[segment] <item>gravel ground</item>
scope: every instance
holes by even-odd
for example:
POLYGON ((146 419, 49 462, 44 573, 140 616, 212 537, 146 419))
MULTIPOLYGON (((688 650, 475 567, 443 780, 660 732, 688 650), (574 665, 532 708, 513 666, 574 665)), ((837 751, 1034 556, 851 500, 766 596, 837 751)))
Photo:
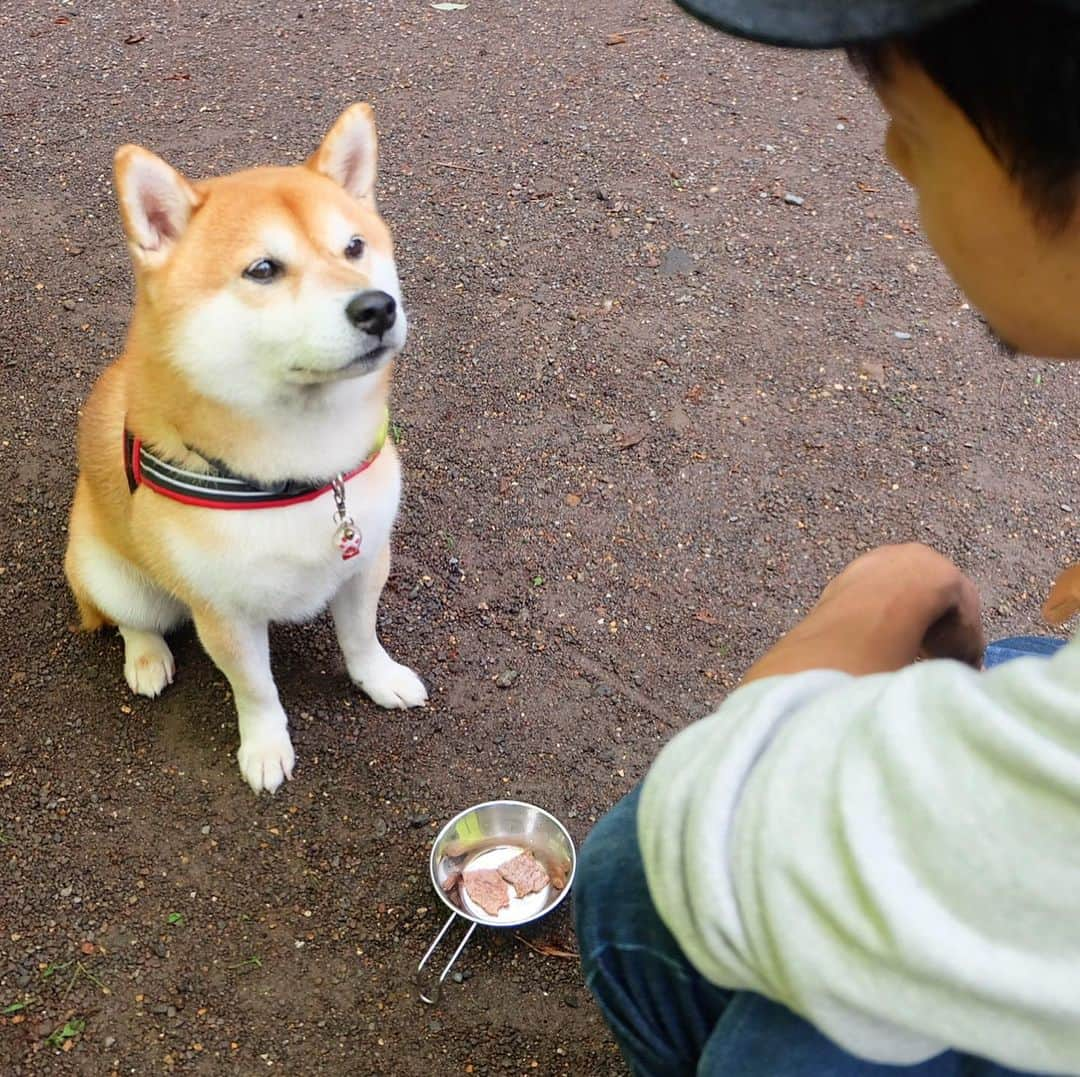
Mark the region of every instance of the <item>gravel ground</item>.
POLYGON ((950 552, 983 587, 991 633, 1038 631, 1037 603, 1076 545, 1078 369, 999 355, 918 234, 912 200, 880 157, 881 115, 840 56, 777 55, 703 31, 662 0, 535 4, 484 0, 444 13, 423 2, 0 2, 0 117, 0 443, 7 496, 0 505, 0 1070, 6 1074, 493 1074, 610 1075, 624 1070, 579 975, 567 909, 517 935, 479 932, 437 1008, 419 1005, 411 972, 441 919, 426 874, 426 855, 438 825, 468 803, 504 795, 535 801, 563 818, 576 838, 641 777, 662 742, 722 698, 751 659, 804 610, 830 574, 866 546, 912 537, 950 552), (138 140, 193 176, 304 157, 344 106, 359 98, 375 103, 382 136, 381 207, 395 228, 413 331, 394 390, 408 488, 381 622, 390 651, 429 678, 432 704, 408 715, 378 711, 349 687, 327 620, 274 633, 274 663, 300 759, 294 781, 274 798, 254 799, 235 769, 236 732, 226 684, 188 632, 177 639, 178 683, 156 702, 128 695, 115 635, 75 636, 60 567, 72 484, 74 416, 94 377, 119 348, 130 305, 130 277, 108 177, 116 145, 138 140))

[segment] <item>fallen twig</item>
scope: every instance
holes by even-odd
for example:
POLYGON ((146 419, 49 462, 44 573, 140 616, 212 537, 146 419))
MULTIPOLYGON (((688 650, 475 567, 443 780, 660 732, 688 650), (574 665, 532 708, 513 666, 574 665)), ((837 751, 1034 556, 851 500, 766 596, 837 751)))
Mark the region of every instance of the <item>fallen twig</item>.
POLYGON ((456 170, 460 170, 478 173, 483 173, 484 170, 476 167, 445 161, 438 161, 434 164, 437 167, 456 170))
POLYGON ((110 988, 105 984, 80 961, 75 961, 75 970, 61 996, 61 1003, 65 1000, 78 979, 81 977, 88 979, 106 995, 112 994, 110 988))

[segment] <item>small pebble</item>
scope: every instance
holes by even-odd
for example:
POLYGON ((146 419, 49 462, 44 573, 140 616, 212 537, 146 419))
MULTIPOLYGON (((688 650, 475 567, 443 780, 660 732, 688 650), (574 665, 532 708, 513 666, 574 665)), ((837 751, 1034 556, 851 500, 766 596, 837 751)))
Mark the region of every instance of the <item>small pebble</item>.
POLYGON ((805 200, 804 198, 789 192, 784 194, 783 199, 786 204, 797 206, 802 206, 805 200))

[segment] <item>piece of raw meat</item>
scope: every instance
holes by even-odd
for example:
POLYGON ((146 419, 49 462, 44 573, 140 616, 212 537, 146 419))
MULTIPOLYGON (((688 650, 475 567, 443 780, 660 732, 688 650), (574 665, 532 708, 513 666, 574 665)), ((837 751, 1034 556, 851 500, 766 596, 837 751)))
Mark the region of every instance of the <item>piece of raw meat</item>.
POLYGON ((544 889, 551 882, 547 873, 531 852, 526 851, 500 865, 498 871, 502 878, 511 884, 519 898, 544 889))
POLYGON ((497 869, 479 868, 465 872, 462 877, 465 888, 470 898, 490 916, 496 917, 500 910, 508 906, 510 902, 509 888, 497 869))
POLYGON ((566 875, 569 865, 565 863, 557 864, 552 868, 550 875, 550 880, 553 887, 558 890, 562 890, 566 884, 566 875))

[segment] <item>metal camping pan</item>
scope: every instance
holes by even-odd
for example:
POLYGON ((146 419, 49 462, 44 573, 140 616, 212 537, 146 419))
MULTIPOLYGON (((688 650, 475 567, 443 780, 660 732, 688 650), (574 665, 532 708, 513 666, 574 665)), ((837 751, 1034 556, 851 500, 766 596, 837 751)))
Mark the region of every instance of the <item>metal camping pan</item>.
POLYGON ((429 1004, 436 1002, 440 987, 477 927, 511 928, 530 923, 546 915, 563 901, 570 889, 576 868, 576 853, 572 839, 562 824, 552 814, 525 802, 504 800, 481 803, 462 811, 443 827, 435 840, 430 854, 430 873, 434 890, 452 912, 417 966, 417 978, 458 917, 471 924, 432 988, 421 987, 420 999, 429 1004), (512 887, 508 889, 509 904, 493 916, 478 904, 460 882, 465 871, 497 867, 523 852, 530 852, 546 871, 549 881, 542 889, 519 898, 512 887))

